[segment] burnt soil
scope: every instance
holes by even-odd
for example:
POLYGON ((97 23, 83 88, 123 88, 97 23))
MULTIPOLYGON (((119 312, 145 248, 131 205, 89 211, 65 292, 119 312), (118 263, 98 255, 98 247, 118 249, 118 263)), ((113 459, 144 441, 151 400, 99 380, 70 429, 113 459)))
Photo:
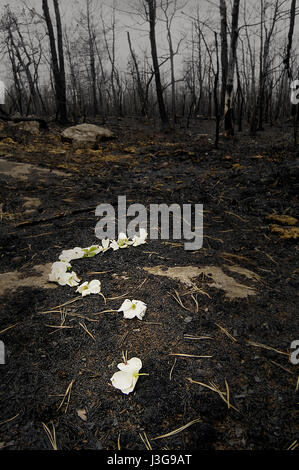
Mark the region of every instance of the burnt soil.
POLYGON ((288 449, 296 439, 296 422, 298 418, 298 367, 290 362, 291 342, 298 339, 296 238, 286 239, 271 231, 270 213, 297 216, 298 156, 292 149, 292 129, 288 125, 269 127, 252 139, 246 132, 238 133, 233 141, 221 140, 218 151, 213 146, 214 121, 197 120, 189 129, 178 129, 174 132, 161 131, 150 121, 124 119, 106 123, 117 135, 116 140, 104 142, 97 151, 72 152, 69 144, 60 142, 60 128, 53 126, 36 137, 4 127, 1 134, 0 157, 10 161, 28 163, 65 172, 69 176, 40 179, 32 175, 26 181, 0 175, 1 221, 1 274, 16 271, 28 278, 35 266, 56 261, 61 251, 77 246, 86 247, 98 242, 94 232, 96 222, 95 207, 101 203, 112 203, 116 208, 118 195, 126 195, 128 203, 204 204, 204 244, 199 251, 185 251, 183 241, 148 240, 147 244, 72 262, 74 269, 84 280, 100 278, 106 303, 101 296, 90 295, 63 306, 77 296, 73 287, 42 288, 37 285, 4 292, 1 297, 0 338, 5 344, 6 364, 0 366, 0 447, 6 449, 52 449, 43 425, 56 432, 58 450, 96 449, 146 449, 141 436, 147 436, 153 449, 189 450, 196 449, 233 450, 288 449), (204 276, 195 281, 202 292, 193 293, 179 281, 150 274, 143 267, 208 266, 240 266, 258 274, 260 281, 238 278, 256 290, 256 295, 230 301, 223 290, 211 287, 204 276), (141 358, 143 365, 141 372, 150 374, 140 377, 133 393, 125 395, 111 386, 110 380, 122 358, 122 351, 141 358), (117 310, 125 297, 144 300, 148 307, 144 320, 126 320, 121 313, 101 311, 117 310), (30 212, 24 212, 23 205, 25 197, 40 199, 41 205, 30 212), (201 418, 197 422, 169 437, 157 438, 201 418), (211 389, 187 379, 207 385, 217 385, 226 401, 211 389), (174 299, 175 291, 183 303, 183 307, 174 299))

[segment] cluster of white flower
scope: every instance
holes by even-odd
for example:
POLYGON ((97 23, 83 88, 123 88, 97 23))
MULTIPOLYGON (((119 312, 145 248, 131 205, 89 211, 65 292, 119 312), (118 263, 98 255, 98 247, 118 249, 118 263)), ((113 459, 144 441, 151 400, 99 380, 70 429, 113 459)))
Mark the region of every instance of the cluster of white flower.
POLYGON ((142 228, 141 227, 139 236, 135 235, 131 241, 128 237, 127 237, 125 233, 120 233, 117 240, 112 240, 110 244, 110 248, 111 248, 115 251, 121 248, 127 248, 131 245, 136 247, 142 244, 146 243, 146 239, 148 234, 144 228, 142 228))
POLYGON ((120 233, 117 240, 102 239, 101 245, 95 245, 85 248, 76 247, 68 250, 63 250, 59 257, 59 261, 53 263, 49 277, 49 282, 56 282, 62 286, 78 287, 76 291, 80 293, 84 296, 91 294, 98 294, 101 290, 101 283, 97 279, 90 282, 85 282, 79 286, 80 280, 75 272, 70 270, 72 267, 70 263, 73 260, 90 257, 92 257, 100 253, 103 253, 110 249, 117 250, 121 248, 126 248, 130 246, 137 246, 146 243, 147 233, 145 229, 141 228, 140 231, 139 236, 135 235, 131 241, 124 233, 120 233))
MULTIPOLYGON (((77 259, 92 257, 100 253, 105 252, 110 249, 114 251, 131 246, 135 247, 140 245, 146 243, 147 233, 145 229, 141 228, 139 236, 135 235, 131 241, 124 233, 120 233, 117 240, 112 240, 106 239, 102 240, 101 245, 95 245, 85 248, 76 247, 68 250, 63 250, 59 257, 59 261, 52 264, 51 271, 49 278, 49 282, 56 282, 62 286, 77 287, 76 292, 78 292, 84 297, 90 294, 101 294, 101 282, 95 279, 89 282, 84 282, 80 285, 80 280, 77 275, 72 269, 70 262, 77 259)), ((139 374, 142 364, 141 359, 134 357, 122 363, 118 364, 119 371, 115 373, 111 379, 112 385, 116 388, 121 390, 124 394, 128 394, 133 391, 140 375, 148 375, 146 374, 139 374)), ((123 312, 125 319, 132 319, 136 317, 140 320, 144 317, 147 307, 143 301, 126 299, 118 310, 118 312, 123 312)))

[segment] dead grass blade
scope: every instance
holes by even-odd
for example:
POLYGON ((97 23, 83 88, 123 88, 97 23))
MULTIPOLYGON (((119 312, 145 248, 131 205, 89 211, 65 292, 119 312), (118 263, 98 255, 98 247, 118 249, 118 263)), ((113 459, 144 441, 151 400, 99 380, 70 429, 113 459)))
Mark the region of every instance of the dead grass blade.
POLYGON ((143 285, 147 282, 148 278, 147 278, 143 280, 139 286, 137 286, 135 290, 138 291, 136 290, 142 289, 140 288, 144 286, 143 285))
POLYGON ((250 264, 254 264, 253 260, 251 260, 251 259, 241 255, 237 255, 232 253, 222 252, 221 256, 222 258, 225 257, 234 258, 240 260, 248 261, 250 264))
POLYGON ((43 427, 45 432, 46 432, 48 438, 53 448, 53 450, 58 450, 56 436, 56 432, 55 427, 53 421, 52 424, 52 433, 49 428, 46 424, 42 422, 43 427))
MULTIPOLYGON (((64 307, 65 306, 75 302, 83 298, 82 297, 82 296, 78 297, 77 297, 64 303, 63 304, 52 307, 51 310, 53 310, 64 307)), ((42 313, 44 312, 39 312, 42 313)))
POLYGON ((91 315, 99 315, 105 313, 112 313, 112 312, 116 313, 119 311, 117 310, 105 310, 103 311, 94 313, 91 315))
POLYGON ((234 342, 238 342, 237 341, 225 328, 220 325, 216 323, 214 324, 229 338, 234 342))
POLYGON ((96 341, 94 336, 92 334, 88 329, 84 323, 79 322, 79 324, 88 335, 95 341, 96 341))
POLYGON ((222 244, 225 242, 222 240, 223 239, 213 237, 206 235, 205 236, 206 238, 211 239, 215 241, 217 241, 222 244))
POLYGON ((184 337, 184 339, 191 340, 211 340, 215 338, 208 336, 199 336, 199 337, 187 334, 185 334, 184 337))
POLYGON ((208 355, 195 355, 180 353, 171 353, 168 355, 173 356, 187 357, 194 358, 211 358, 214 356, 208 355))
POLYGON ((169 379, 172 380, 172 375, 175 365, 177 361, 177 358, 175 358, 174 362, 171 368, 169 376, 169 379))
POLYGON ((199 305, 196 297, 192 294, 191 293, 191 298, 192 298, 195 304, 195 313, 198 313, 199 309, 199 305))
POLYGON ((45 324, 46 328, 47 327, 58 329, 73 329, 73 327, 65 325, 53 325, 45 324))
POLYGON ((189 308, 185 307, 179 294, 176 290, 174 290, 175 294, 176 295, 172 294, 174 293, 168 292, 169 295, 173 297, 178 304, 184 309, 190 312, 191 313, 193 313, 189 308))
POLYGON ((121 446, 120 439, 121 433, 118 434, 117 445, 117 450, 121 451, 119 450, 121 450, 121 446))
POLYGON ((139 435, 146 448, 146 450, 151 451, 152 449, 152 447, 148 438, 145 432, 143 432, 143 436, 140 432, 139 435))
POLYGON ((86 275, 94 275, 103 274, 111 272, 113 272, 113 270, 106 270, 108 271, 96 272, 87 272, 86 275))
POLYGON ((186 379, 191 383, 198 384, 204 387, 209 389, 214 392, 218 394, 222 400, 226 403, 228 408, 232 408, 236 411, 239 412, 239 410, 233 405, 229 402, 230 394, 229 387, 227 382, 225 378, 226 389, 226 393, 222 392, 219 388, 214 382, 210 381, 210 385, 201 382, 195 381, 191 378, 186 379))
POLYGON ((247 343, 252 346, 274 351, 280 354, 284 355, 289 356, 289 353, 284 352, 269 346, 265 345, 264 344, 255 342, 248 340, 247 343))
POLYGON ((292 374, 295 374, 290 370, 278 363, 272 360, 270 360, 270 362, 279 367, 290 374, 294 375, 292 374))
POLYGON ((237 218, 243 222, 247 222, 247 219, 245 219, 238 215, 233 213, 234 212, 225 211, 225 214, 233 216, 237 218))
POLYGON ((8 327, 0 331, 0 334, 2 334, 18 325, 20 323, 15 323, 15 324, 8 327))
POLYGON ((122 294, 124 295, 108 298, 106 299, 110 301, 111 301, 120 299, 126 297, 131 293, 129 292, 125 294, 122 294))
POLYGON ((58 410, 62 407, 65 401, 66 399, 67 401, 65 410, 65 414, 66 413, 69 406, 71 393, 72 387, 75 380, 72 380, 68 386, 65 393, 63 398, 58 408, 58 410))
POLYGON ((297 440, 296 440, 286 449, 292 451, 296 449, 299 445, 297 440))
POLYGON ((212 298, 208 293, 196 286, 195 285, 192 289, 184 294, 182 295, 186 296, 184 295, 199 293, 205 296, 206 296, 211 299, 212 298))
POLYGON ((151 439, 152 440, 162 439, 163 438, 170 437, 179 433, 186 429, 192 425, 198 422, 201 422, 201 418, 194 419, 196 420, 191 421, 185 425, 181 426, 181 427, 174 430, 168 433, 151 439))
POLYGON ((1 421, 0 424, 1 425, 5 424, 12 421, 18 417, 19 415, 19 413, 13 417, 6 420, 1 421))

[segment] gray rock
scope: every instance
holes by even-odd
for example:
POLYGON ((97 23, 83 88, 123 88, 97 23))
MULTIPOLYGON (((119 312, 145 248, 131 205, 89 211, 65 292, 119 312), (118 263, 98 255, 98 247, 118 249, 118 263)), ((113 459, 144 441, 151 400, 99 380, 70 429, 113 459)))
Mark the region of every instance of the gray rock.
POLYGON ((70 127, 64 130, 61 135, 62 140, 68 142, 72 143, 74 149, 95 149, 100 141, 114 138, 116 136, 110 130, 102 127, 91 124, 84 123, 82 124, 70 127))

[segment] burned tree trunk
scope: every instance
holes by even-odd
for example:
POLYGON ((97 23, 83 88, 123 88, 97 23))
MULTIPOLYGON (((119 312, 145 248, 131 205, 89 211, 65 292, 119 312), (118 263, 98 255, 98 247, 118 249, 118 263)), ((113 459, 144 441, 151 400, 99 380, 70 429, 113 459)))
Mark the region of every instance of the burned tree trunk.
POLYGON ((156 0, 146 0, 149 10, 148 10, 150 29, 150 39, 152 59, 155 76, 156 88, 157 97, 159 109, 160 117, 163 125, 168 125, 168 118, 165 106, 163 95, 163 90, 161 80, 160 70, 158 60, 157 48, 156 39, 156 34, 155 30, 156 26, 156 0))
POLYGON ((56 119, 62 123, 67 122, 66 88, 65 72, 63 47, 62 34, 62 30, 60 14, 58 0, 53 0, 57 27, 57 38, 58 56, 57 54, 55 38, 53 26, 49 10, 48 1, 46 0, 41 0, 49 37, 50 47, 55 88, 56 108, 56 119))
MULTIPOLYGON (((296 10, 296 0, 292 0, 290 12, 290 23, 288 35, 288 40, 286 56, 284 60, 285 68, 287 72, 289 79, 291 80, 293 79, 292 72, 290 65, 290 58, 293 41, 293 37, 295 24, 296 10)), ((299 105, 292 103, 291 110, 291 114, 293 121, 294 148, 296 151, 297 145, 297 133, 299 113, 299 105)), ((292 82, 292 86, 294 89, 294 85, 292 82)), ((295 88, 296 90, 296 85, 295 88)))
POLYGON ((239 32, 238 25, 240 0, 234 0, 232 14, 232 25, 230 46, 230 50, 228 66, 226 86, 225 99, 224 122, 224 132, 226 136, 233 136, 234 134, 233 100, 234 76, 236 62, 236 58, 237 44, 239 32))
POLYGON ((227 31, 227 9, 226 5, 225 0, 220 0, 220 6, 221 28, 221 67, 222 71, 221 94, 221 99, 220 110, 222 117, 224 112, 225 95, 227 79, 228 63, 228 54, 227 31))

